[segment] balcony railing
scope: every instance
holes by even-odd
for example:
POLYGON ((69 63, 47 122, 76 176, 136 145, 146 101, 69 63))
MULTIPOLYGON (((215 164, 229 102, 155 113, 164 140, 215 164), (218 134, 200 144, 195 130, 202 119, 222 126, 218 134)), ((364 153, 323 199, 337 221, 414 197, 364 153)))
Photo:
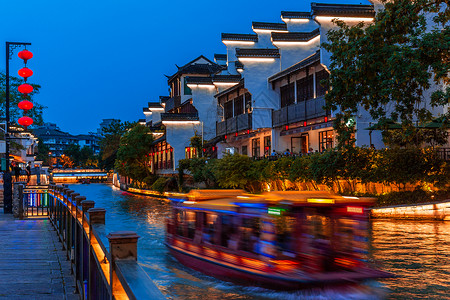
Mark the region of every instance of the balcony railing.
POLYGON ((251 129, 252 127, 252 114, 242 114, 235 117, 227 119, 226 120, 221 122, 217 122, 216 129, 216 134, 217 136, 224 135, 230 133, 238 132, 244 130, 251 129))
POLYGON ((324 96, 313 99, 307 100, 306 103, 304 101, 281 108, 280 110, 274 111, 272 117, 273 127, 276 127, 284 125, 298 122, 319 117, 326 116, 326 111, 323 107, 325 106, 325 100, 324 96))

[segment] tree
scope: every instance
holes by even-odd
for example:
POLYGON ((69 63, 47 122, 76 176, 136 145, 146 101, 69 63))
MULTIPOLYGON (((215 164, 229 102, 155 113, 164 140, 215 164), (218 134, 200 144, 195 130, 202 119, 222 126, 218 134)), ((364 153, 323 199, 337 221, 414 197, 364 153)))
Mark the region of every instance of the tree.
POLYGON ((140 182, 144 181, 146 177, 152 176, 151 171, 149 154, 151 150, 153 140, 153 136, 148 128, 141 125, 136 125, 121 137, 114 168, 122 175, 127 176, 134 180, 140 181, 140 182))
POLYGON ((450 18, 448 1, 442 0, 382 0, 385 6, 383 10, 378 12, 373 23, 367 24, 362 22, 355 26, 349 26, 342 21, 334 21, 338 28, 328 32, 329 43, 322 44, 323 48, 331 53, 330 76, 328 80, 331 88, 326 97, 327 109, 338 110, 335 121, 340 147, 351 143, 355 125, 348 121, 361 109, 367 110, 373 119, 385 123, 389 118, 395 121, 401 120, 404 137, 414 141, 418 139, 417 130, 414 126, 414 120, 425 122, 431 119, 430 105, 426 105, 426 91, 431 88, 433 82, 440 86, 447 84, 446 88, 439 89, 433 92, 430 101, 431 107, 448 104, 450 91, 449 83, 450 53, 450 30, 447 24, 450 18), (440 12, 433 18, 434 26, 426 17, 435 12, 440 12))
POLYGON ((117 154, 120 144, 120 139, 129 129, 133 127, 137 123, 123 122, 119 121, 113 121, 108 127, 104 128, 102 132, 102 137, 99 142, 100 147, 99 162, 100 167, 107 170, 113 170, 117 154))
POLYGON ((71 144, 64 150, 63 154, 71 158, 75 166, 79 166, 80 164, 80 146, 76 144, 71 144))
MULTIPOLYGON (((12 124, 16 123, 19 118, 23 116, 23 111, 18 108, 18 103, 24 99, 28 100, 32 100, 34 96, 38 94, 40 89, 40 85, 35 84, 31 84, 34 88, 32 93, 30 93, 25 99, 23 96, 18 90, 18 86, 24 83, 22 78, 11 76, 9 77, 10 83, 10 119, 12 124)), ((33 100, 34 107, 26 114, 33 119, 35 125, 40 125, 43 123, 42 112, 45 107, 33 100)), ((6 110, 6 76, 4 72, 0 72, 0 110, 4 113, 6 110)))
POLYGON ((36 160, 41 161, 42 161, 44 166, 50 166, 51 164, 50 156, 49 154, 50 150, 48 146, 44 144, 41 138, 38 139, 37 153, 36 160))
POLYGON ((63 154, 62 156, 61 154, 60 160, 60 164, 65 168, 72 168, 74 165, 74 163, 72 159, 68 156, 63 154))

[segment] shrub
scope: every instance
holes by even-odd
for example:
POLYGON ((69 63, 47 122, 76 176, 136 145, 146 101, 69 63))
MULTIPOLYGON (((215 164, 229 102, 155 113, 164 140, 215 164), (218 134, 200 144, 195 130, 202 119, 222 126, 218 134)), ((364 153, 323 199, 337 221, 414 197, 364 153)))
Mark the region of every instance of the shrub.
POLYGON ((163 194, 165 190, 166 185, 169 179, 165 177, 159 177, 152 185, 152 190, 159 192, 161 194, 163 194))

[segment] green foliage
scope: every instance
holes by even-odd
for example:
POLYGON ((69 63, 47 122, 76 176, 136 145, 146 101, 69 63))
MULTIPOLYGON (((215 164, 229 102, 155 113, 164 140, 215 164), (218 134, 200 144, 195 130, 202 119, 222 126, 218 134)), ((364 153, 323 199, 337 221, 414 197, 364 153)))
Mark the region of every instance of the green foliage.
POLYGON ((203 152, 203 146, 202 137, 197 134, 197 132, 196 131, 194 136, 190 138, 190 146, 195 148, 199 157, 202 156, 203 152))
POLYGON ((114 165, 116 160, 117 152, 119 148, 120 144, 120 139, 128 130, 136 125, 136 123, 124 122, 118 121, 114 121, 107 127, 103 129, 102 133, 102 137, 99 142, 100 147, 99 162, 100 167, 107 170, 111 170, 114 169, 114 165))
POLYGON ((179 165, 178 169, 183 175, 186 169, 193 178, 194 182, 199 183, 205 183, 208 188, 214 187, 217 185, 214 172, 215 168, 216 159, 198 158, 194 158, 190 159, 184 159, 179 161, 179 165))
POLYGON ((226 188, 244 188, 253 180, 247 176, 252 170, 252 159, 245 155, 236 154, 232 155, 227 154, 221 159, 217 161, 216 168, 216 172, 215 172, 217 181, 221 187, 226 188))
MULTIPOLYGON (((29 111, 27 113, 28 116, 32 118, 34 122, 33 125, 42 125, 43 121, 42 114, 45 107, 33 100, 34 96, 38 94, 40 89, 40 85, 30 83, 34 89, 32 93, 25 98, 23 96, 18 90, 18 86, 24 83, 23 79, 14 76, 10 76, 10 119, 12 124, 17 124, 18 119, 23 116, 23 111, 18 108, 18 103, 25 99, 33 102, 34 107, 29 111)), ((6 105, 6 76, 4 72, 0 72, 0 111, 5 112, 6 110, 5 103, 6 105)), ((3 114, 2 117, 6 117, 3 114)))
MULTIPOLYGON (((394 1, 384 1, 385 9, 378 12, 373 23, 369 24, 362 23, 351 27, 340 21, 334 21, 339 28, 328 32, 328 43, 321 44, 323 48, 331 53, 331 58, 329 84, 331 88, 326 96, 327 109, 335 111, 339 109, 335 122, 335 128, 338 133, 339 148, 351 143, 352 135, 355 131, 355 126, 348 126, 348 122, 358 111, 361 107, 368 111, 374 120, 401 120, 402 126, 400 137, 405 139, 401 143, 419 142, 421 137, 413 126, 416 119, 423 123, 431 119, 430 106, 424 105, 424 92, 430 88, 433 80, 436 84, 449 83, 450 55, 450 30, 447 24, 450 17, 447 1, 423 0, 412 1, 408 0, 396 0, 394 1), (423 12, 440 12, 435 20, 435 25, 431 31, 427 31, 427 22, 423 12)), ((449 103, 450 87, 444 89, 434 92, 431 98, 431 108, 449 103)))
POLYGON ((167 184, 170 179, 165 177, 160 177, 152 184, 151 188, 153 191, 157 191, 158 192, 161 194, 163 194, 165 190, 165 188, 167 184))
POLYGON ((120 143, 115 163, 115 168, 119 173, 119 174, 141 182, 147 177, 151 175, 150 160, 148 153, 150 153, 153 136, 147 127, 140 125, 136 125, 124 134, 120 140, 120 143))
POLYGON ((73 144, 72 143, 64 152, 64 154, 69 157, 70 157, 73 162, 75 167, 89 168, 90 167, 96 167, 98 163, 98 159, 94 152, 90 147, 86 146, 82 147, 81 149, 79 145, 73 144))
POLYGON ((38 161, 42 161, 44 166, 50 166, 50 158, 49 154, 50 150, 48 146, 44 144, 41 138, 38 139, 37 153, 36 160, 38 161))

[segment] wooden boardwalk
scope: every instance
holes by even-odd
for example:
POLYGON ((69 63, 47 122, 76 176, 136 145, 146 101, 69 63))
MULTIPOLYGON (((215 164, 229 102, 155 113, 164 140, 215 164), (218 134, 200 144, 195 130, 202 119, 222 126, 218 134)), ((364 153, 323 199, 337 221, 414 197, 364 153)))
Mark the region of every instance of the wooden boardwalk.
POLYGON ((0 210, 0 299, 76 299, 80 299, 79 294, 74 294, 75 288, 75 282, 70 272, 70 264, 53 228, 47 218, 26 220, 15 220, 12 215, 3 213, 3 206, 0 210))

